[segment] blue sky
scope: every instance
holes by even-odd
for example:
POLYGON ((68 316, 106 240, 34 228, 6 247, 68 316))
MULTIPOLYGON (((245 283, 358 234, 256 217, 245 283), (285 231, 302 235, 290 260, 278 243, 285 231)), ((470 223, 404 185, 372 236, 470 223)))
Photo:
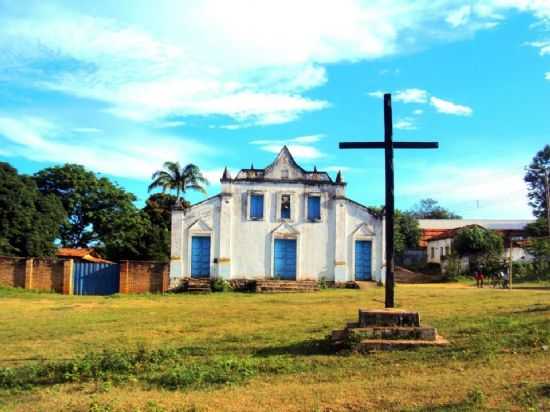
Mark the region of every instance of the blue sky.
MULTIPOLYGON (((0 158, 27 174, 63 162, 79 163, 120 183, 143 202, 151 173, 168 160, 197 163, 211 180, 210 195, 219 191, 219 178, 225 165, 233 172, 248 166, 265 167, 285 143, 303 167, 327 170, 334 175, 341 168, 351 198, 370 205, 383 204, 383 156, 381 151, 339 151, 339 140, 380 140, 383 136, 381 92, 393 92, 395 140, 438 140, 440 150, 396 152, 396 207, 406 209, 428 196, 468 218, 531 218, 523 182, 524 168, 536 152, 550 141, 550 0, 422 1, 220 1, 143 1, 45 2, 0 0, 0 158)), ((189 199, 199 201, 202 195, 192 194, 189 199)))

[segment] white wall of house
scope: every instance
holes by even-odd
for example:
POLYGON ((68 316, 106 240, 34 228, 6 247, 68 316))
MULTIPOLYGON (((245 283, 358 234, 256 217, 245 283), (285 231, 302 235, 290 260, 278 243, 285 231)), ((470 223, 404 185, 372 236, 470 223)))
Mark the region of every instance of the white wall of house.
POLYGON ((296 175, 301 170, 294 170, 282 153, 266 173, 265 179, 254 181, 234 179, 222 180, 222 190, 220 194, 195 205, 186 211, 174 210, 172 216, 172 238, 171 279, 173 284, 182 278, 191 276, 191 236, 211 236, 211 277, 220 277, 226 279, 266 279, 274 276, 274 239, 297 239, 296 280, 315 279, 346 281, 355 279, 355 240, 372 240, 372 280, 384 281, 383 248, 383 220, 370 214, 367 208, 345 197, 345 185, 321 179, 318 183, 300 181, 296 175), (251 193, 262 193, 264 197, 264 215, 262 220, 250 220, 250 197, 251 193), (312 222, 307 219, 307 198, 311 195, 321 196, 321 220, 312 222), (282 195, 291 195, 291 219, 282 219, 280 215, 282 195))
MULTIPOLYGON (((452 238, 429 240, 427 246, 427 262, 441 263, 443 257, 449 255, 452 251, 452 238)), ((534 258, 526 252, 523 248, 514 246, 512 249, 512 261, 530 261, 534 258)), ((510 259, 510 247, 505 247, 502 254, 502 259, 510 259)))
POLYGON ((432 240, 428 241, 427 250, 427 262, 432 263, 441 263, 442 258, 451 254, 452 252, 452 241, 451 237, 446 239, 432 240))

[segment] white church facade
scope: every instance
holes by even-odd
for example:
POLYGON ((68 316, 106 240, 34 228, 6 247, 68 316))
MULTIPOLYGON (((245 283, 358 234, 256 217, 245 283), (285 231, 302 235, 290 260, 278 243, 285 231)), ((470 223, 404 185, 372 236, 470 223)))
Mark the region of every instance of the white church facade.
POLYGON ((271 165, 263 169, 242 169, 233 179, 225 169, 221 182, 221 193, 185 209, 173 209, 172 216, 170 281, 173 286, 186 277, 196 278, 318 280, 343 282, 351 280, 365 280, 384 281, 384 265, 383 256, 384 244, 383 219, 373 213, 371 209, 346 197, 345 192, 346 185, 342 180, 340 171, 334 181, 326 172, 305 170, 297 164, 285 145, 271 165))

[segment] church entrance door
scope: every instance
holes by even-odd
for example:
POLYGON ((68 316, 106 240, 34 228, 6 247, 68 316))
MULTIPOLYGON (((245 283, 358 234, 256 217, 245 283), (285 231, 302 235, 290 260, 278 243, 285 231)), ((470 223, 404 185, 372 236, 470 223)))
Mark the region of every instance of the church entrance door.
POLYGON ((275 239, 274 250, 274 276, 284 280, 296 280, 296 239, 275 239))
POLYGON ((191 278, 208 278, 210 275, 210 236, 193 236, 192 239, 191 262, 191 278))
POLYGON ((372 242, 365 240, 356 240, 355 245, 355 280, 372 280, 371 260, 372 256, 372 242))

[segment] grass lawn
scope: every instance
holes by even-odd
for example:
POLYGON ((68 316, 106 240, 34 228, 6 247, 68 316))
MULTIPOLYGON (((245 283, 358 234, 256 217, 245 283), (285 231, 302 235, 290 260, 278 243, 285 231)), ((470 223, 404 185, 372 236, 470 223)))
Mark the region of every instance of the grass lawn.
POLYGON ((279 295, 224 293, 205 295, 139 295, 104 297, 78 297, 0 289, 0 411, 7 411, 251 411, 333 411, 394 410, 399 411, 550 410, 550 287, 546 284, 524 285, 518 290, 477 289, 463 284, 443 285, 398 285, 396 295, 401 307, 420 311, 422 323, 435 326, 451 343, 449 348, 369 354, 332 353, 324 340, 331 330, 343 327, 346 320, 356 320, 358 308, 383 308, 383 289, 374 287, 366 290, 324 290, 315 294, 283 294, 279 295))

